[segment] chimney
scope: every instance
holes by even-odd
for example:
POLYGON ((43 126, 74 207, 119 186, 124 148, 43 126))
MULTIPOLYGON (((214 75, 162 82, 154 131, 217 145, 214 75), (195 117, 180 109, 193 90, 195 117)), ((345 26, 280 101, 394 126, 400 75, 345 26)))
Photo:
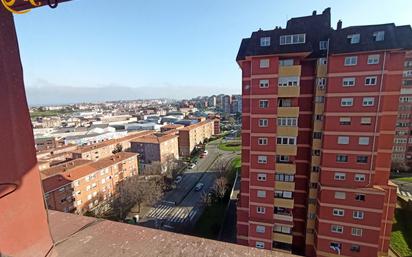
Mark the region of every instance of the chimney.
POLYGON ((337 30, 341 30, 342 28, 342 22, 340 19, 337 24, 337 30))
POLYGON ((312 13, 312 16, 316 16, 317 12, 315 9, 312 13))

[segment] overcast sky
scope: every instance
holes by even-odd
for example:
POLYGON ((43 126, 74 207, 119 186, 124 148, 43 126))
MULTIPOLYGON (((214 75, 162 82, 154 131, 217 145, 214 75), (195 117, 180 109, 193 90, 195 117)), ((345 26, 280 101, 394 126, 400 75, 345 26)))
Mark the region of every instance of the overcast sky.
POLYGON ((121 1, 97 0, 74 0, 60 5, 56 10, 45 7, 34 10, 27 14, 15 16, 24 71, 29 104, 50 104, 92 101, 165 97, 172 98, 189 98, 197 96, 223 93, 232 94, 240 93, 240 70, 235 59, 241 39, 248 36, 257 29, 272 29, 276 26, 285 27, 287 19, 311 14, 314 9, 321 13, 326 7, 332 7, 332 23, 334 27, 338 19, 342 19, 345 26, 394 22, 398 25, 412 24, 412 0, 385 1, 365 0, 338 1, 314 0, 309 1, 295 0, 284 1, 266 0, 210 0, 204 1, 182 0, 121 1))

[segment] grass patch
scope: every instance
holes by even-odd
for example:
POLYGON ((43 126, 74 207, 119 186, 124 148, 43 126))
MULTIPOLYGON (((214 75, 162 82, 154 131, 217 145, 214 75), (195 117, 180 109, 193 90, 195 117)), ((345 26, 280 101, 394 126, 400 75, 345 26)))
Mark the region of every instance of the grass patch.
POLYGON ((192 233, 196 236, 212 239, 217 239, 219 232, 223 222, 224 214, 226 207, 226 202, 218 202, 206 207, 203 213, 199 219, 192 233))
POLYGON ((403 256, 412 256, 412 224, 409 218, 412 214, 412 211, 405 209, 397 208, 395 212, 395 217, 393 226, 392 231, 390 243, 393 248, 400 254, 403 256))
POLYGON ((227 180, 229 185, 233 186, 234 181, 236 176, 236 173, 240 170, 241 166, 241 158, 240 156, 236 156, 231 162, 229 168, 229 169, 226 175, 227 180))
POLYGON ((412 177, 402 177, 404 178, 399 178, 395 180, 406 182, 411 182, 412 184, 412 177))
POLYGON ((31 118, 43 117, 58 116, 64 114, 73 113, 73 111, 71 110, 64 109, 60 110, 47 110, 41 111, 39 110, 35 111, 31 111, 30 114, 31 118))
POLYGON ((226 143, 221 142, 218 147, 220 150, 225 151, 240 151, 241 149, 241 142, 239 141, 232 141, 230 142, 224 142, 226 143))

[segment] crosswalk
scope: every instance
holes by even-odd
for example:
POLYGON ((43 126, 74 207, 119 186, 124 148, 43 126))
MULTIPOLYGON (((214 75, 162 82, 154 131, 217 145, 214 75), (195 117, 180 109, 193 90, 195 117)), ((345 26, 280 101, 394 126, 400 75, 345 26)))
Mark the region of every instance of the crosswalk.
POLYGON ((192 221, 198 211, 196 208, 190 207, 179 207, 162 204, 160 204, 155 206, 147 213, 146 217, 148 218, 152 218, 159 219, 173 223, 182 223, 190 221, 192 221))

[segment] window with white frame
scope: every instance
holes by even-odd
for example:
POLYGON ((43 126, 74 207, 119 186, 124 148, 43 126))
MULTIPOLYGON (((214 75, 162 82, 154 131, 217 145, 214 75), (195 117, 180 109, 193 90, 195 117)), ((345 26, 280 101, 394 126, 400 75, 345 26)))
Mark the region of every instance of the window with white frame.
POLYGON ((352 230, 351 234, 354 236, 362 236, 362 229, 360 228, 352 228, 352 230))
POLYGON ((279 233, 287 234, 291 234, 292 232, 292 228, 289 226, 279 225, 275 224, 277 225, 274 225, 273 231, 279 233))
POLYGON ((261 206, 258 206, 256 210, 256 212, 260 214, 264 214, 266 210, 266 208, 261 206))
POLYGON ((340 117, 339 120, 340 125, 351 125, 351 117, 340 117))
POLYGON ((403 72, 403 77, 409 78, 407 77, 412 77, 412 70, 408 70, 403 72))
POLYGON ((258 138, 258 144, 261 145, 267 145, 268 143, 268 138, 258 138))
POLYGON ((258 158, 258 163, 261 164, 266 164, 267 162, 267 156, 259 155, 258 158))
POLYGON ((294 62, 294 60, 292 59, 281 59, 283 60, 279 60, 279 66, 293 66, 294 62))
POLYGON ((280 36, 280 45, 298 44, 302 44, 305 43, 305 34, 296 34, 292 35, 284 35, 280 36))
POLYGON ((293 127, 297 126, 298 118, 292 117, 280 117, 277 119, 278 123, 277 121, 278 126, 293 126, 293 127))
POLYGON ((347 36, 348 42, 351 44, 358 44, 360 41, 360 34, 351 34, 347 36))
POLYGON ((296 143, 296 137, 277 137, 277 144, 284 145, 295 145, 296 143))
POLYGON ((342 81, 342 86, 345 87, 350 87, 355 86, 356 79, 354 77, 350 77, 348 78, 343 78, 342 81))
POLYGON ((259 87, 262 88, 268 88, 269 86, 269 80, 260 80, 259 83, 259 87))
POLYGON ((325 58, 319 58, 319 64, 322 65, 326 65, 327 63, 327 59, 325 58))
POLYGON ((294 175, 281 173, 276 173, 275 175, 275 179, 276 181, 289 182, 293 182, 294 180, 294 175))
POLYGON ((334 174, 334 179, 337 180, 344 180, 346 179, 346 175, 345 173, 337 172, 334 174))
POLYGON ((343 226, 339 225, 337 225, 333 224, 332 226, 331 224, 331 232, 336 233, 343 233, 343 226))
POLYGON ((267 177, 267 174, 263 173, 259 173, 257 176, 257 180, 260 181, 266 181, 267 177))
POLYGON ((373 37, 374 41, 383 41, 384 39, 385 32, 383 31, 377 31, 373 33, 373 37))
POLYGON ((323 96, 316 96, 315 99, 315 103, 324 103, 325 99, 325 97, 323 96))
POLYGON ((328 46, 328 41, 320 41, 319 44, 319 49, 322 50, 327 50, 328 46))
POLYGON ((281 163, 286 163, 290 161, 290 160, 289 156, 285 155, 277 155, 276 158, 276 162, 281 163))
POLYGON ((341 107, 349 107, 353 105, 353 98, 341 98, 341 107))
POLYGON ((257 241, 255 245, 257 247, 255 248, 264 249, 265 247, 265 243, 263 242, 257 241))
POLYGON ((344 61, 344 65, 347 66, 352 66, 357 65, 357 56, 347 56, 349 57, 345 57, 344 61))
POLYGON ((258 190, 257 193, 257 197, 261 198, 265 198, 266 196, 266 191, 260 190, 258 190))
POLYGON ((334 208, 333 211, 333 216, 340 216, 340 217, 344 216, 344 210, 342 209, 338 209, 334 208))
POLYGON ((269 104, 269 101, 267 100, 260 100, 259 103, 259 108, 268 108, 269 104))
POLYGON ((278 86, 281 87, 286 87, 299 86, 299 77, 279 77, 278 80, 278 86))
POLYGON ((354 180, 357 182, 361 182, 365 181, 365 174, 355 174, 354 180))
POLYGON ((256 232, 259 233, 265 233, 265 226, 257 225, 256 228, 256 232))
POLYGON ((360 121, 361 125, 371 125, 371 117, 361 117, 361 123, 360 121))
POLYGON ((338 144, 349 144, 349 136, 338 136, 338 144))
POLYGON ((270 46, 271 40, 271 38, 269 37, 261 37, 260 40, 260 45, 261 47, 265 47, 270 46))
POLYGON ((369 55, 368 57, 367 64, 371 65, 372 64, 379 64, 380 55, 378 54, 374 54, 376 55, 369 55))
POLYGON ((362 105, 365 106, 374 106, 374 102, 375 98, 373 97, 364 97, 363 100, 362 105))
POLYGON ((377 77, 375 76, 369 76, 371 77, 366 77, 365 80, 365 85, 370 86, 376 85, 377 83, 377 77))
POLYGON ((90 193, 87 197, 87 200, 91 200, 92 199, 92 195, 90 193))
POLYGON ((269 59, 261 59, 260 62, 260 68, 268 68, 269 66, 269 59))
POLYGON ((323 87, 324 88, 326 84, 326 78, 318 78, 317 80, 317 84, 319 88, 323 87))
POLYGON ((342 163, 347 162, 348 162, 348 157, 349 156, 345 155, 338 154, 336 157, 336 162, 342 163))
POLYGON ((267 127, 268 125, 268 119, 259 119, 259 127, 267 127))
POLYGON ((335 192, 334 197, 335 195, 335 199, 346 199, 346 193, 344 192, 335 192))
POLYGON ((360 220, 364 218, 364 212, 362 211, 353 211, 353 218, 356 219, 360 219, 360 220))
POLYGON ((359 145, 369 145, 369 137, 359 137, 359 143, 358 141, 359 145))
POLYGON ((290 199, 292 198, 292 192, 289 191, 275 190, 274 195, 275 198, 279 198, 290 199))

